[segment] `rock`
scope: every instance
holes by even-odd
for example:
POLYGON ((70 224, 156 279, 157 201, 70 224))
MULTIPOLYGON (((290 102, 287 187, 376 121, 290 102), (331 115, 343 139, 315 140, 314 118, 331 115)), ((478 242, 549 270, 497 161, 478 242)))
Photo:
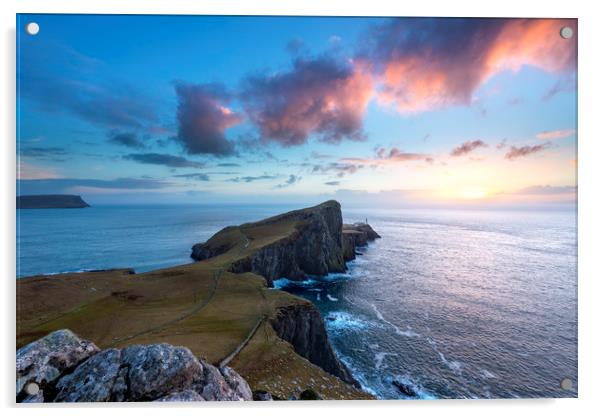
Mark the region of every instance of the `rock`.
POLYGON ((271 393, 268 392, 264 390, 257 390, 253 392, 253 400, 256 401, 273 401, 273 397, 272 397, 271 393))
POLYGON ((59 402, 105 402, 110 401, 115 383, 119 373, 121 362, 121 351, 117 349, 108 349, 95 355, 77 367, 74 372, 63 377, 57 382, 56 388, 57 393, 54 401, 59 402))
POLYGON ((400 392, 410 397, 417 397, 417 393, 416 392, 412 387, 411 385, 402 382, 398 380, 394 379, 392 383, 400 392))
POLYGON ((312 389, 306 389, 300 394, 299 399, 300 400, 323 400, 323 399, 317 392, 312 389))
POLYGON ((202 360, 204 372, 204 386, 202 387, 201 394, 204 399, 208 401, 228 401, 253 400, 252 393, 246 381, 231 368, 225 367, 222 371, 210 364, 202 360))
POLYGON ((176 347, 165 343, 144 346, 138 345, 127 347, 122 350, 122 363, 129 367, 128 377, 129 381, 129 400, 136 401, 153 400, 174 391, 182 391, 190 388, 195 384, 202 382, 203 378, 203 367, 189 349, 184 347, 176 347))
POLYGON ((24 391, 24 387, 31 382, 36 383, 39 387, 41 396, 44 396, 44 389, 52 387, 55 381, 64 373, 74 368, 82 361, 99 352, 98 347, 91 342, 79 338, 69 330, 63 329, 51 333, 46 336, 23 347, 16 352, 16 383, 17 401, 29 401, 34 400, 24 391))
POLYGON ((185 402, 206 401, 203 397, 193 390, 183 390, 185 391, 171 393, 154 401, 161 402, 185 402))
POLYGON ((100 352, 91 342, 81 340, 70 331, 62 330, 51 334, 22 348, 18 353, 18 367, 33 362, 28 368, 30 372, 21 371, 23 387, 16 399, 23 402, 41 402, 48 401, 61 402, 156 401, 253 400, 253 395, 247 382, 233 369, 224 366, 221 370, 206 362, 198 360, 188 348, 162 344, 129 346, 123 349, 108 349, 100 352), (86 360, 73 358, 82 356, 81 351, 96 352, 86 360), (57 360, 61 365, 49 364, 52 360, 57 360), (36 389, 38 385, 45 387, 46 391, 36 389))
POLYGON ((221 373, 229 387, 230 387, 234 396, 239 400, 251 401, 253 398, 252 392, 248 384, 236 371, 229 367, 224 367, 221 369, 221 373))
POLYGON ((338 360, 329 342, 324 323, 320 313, 314 305, 308 302, 301 304, 288 306, 278 309, 278 313, 271 323, 278 336, 292 345, 296 353, 307 359, 327 372, 359 388, 359 383, 354 379, 345 365, 338 360))

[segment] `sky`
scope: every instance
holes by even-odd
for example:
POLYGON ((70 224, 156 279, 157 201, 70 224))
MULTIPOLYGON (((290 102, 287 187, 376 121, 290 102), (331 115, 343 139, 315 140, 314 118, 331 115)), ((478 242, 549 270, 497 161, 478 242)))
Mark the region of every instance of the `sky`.
POLYGON ((168 16, 18 15, 17 58, 17 194, 78 194, 91 203, 244 203, 313 202, 332 198, 351 203, 402 206, 562 207, 576 202, 576 145, 577 21, 569 19, 497 19, 168 16), (28 22, 39 23, 40 32, 33 37, 23 31, 28 22), (571 26, 574 37, 562 39, 560 28, 571 26))

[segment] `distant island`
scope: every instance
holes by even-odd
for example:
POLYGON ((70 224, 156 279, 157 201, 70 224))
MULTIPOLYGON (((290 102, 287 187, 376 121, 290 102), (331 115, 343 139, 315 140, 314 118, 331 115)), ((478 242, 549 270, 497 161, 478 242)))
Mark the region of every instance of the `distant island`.
POLYGON ((91 207, 78 195, 25 195, 23 196, 17 196, 16 201, 17 209, 40 209, 63 208, 82 208, 91 207))
POLYGON ((338 359, 330 344, 322 316, 314 303, 283 291, 269 288, 277 278, 286 277, 295 280, 347 270, 346 263, 355 257, 356 249, 380 237, 367 223, 343 224, 340 203, 328 201, 319 205, 282 214, 256 222, 224 228, 205 242, 194 245, 192 253, 195 263, 137 274, 128 269, 25 277, 17 280, 17 402, 63 401, 214 400, 249 400, 251 391, 253 400, 299 399, 374 399, 362 389, 346 365, 338 359), (33 382, 42 388, 34 394, 28 393, 26 386, 33 382), (200 384, 196 382, 201 373, 206 374, 200 384), (218 395, 211 393, 218 387, 223 391, 218 395))

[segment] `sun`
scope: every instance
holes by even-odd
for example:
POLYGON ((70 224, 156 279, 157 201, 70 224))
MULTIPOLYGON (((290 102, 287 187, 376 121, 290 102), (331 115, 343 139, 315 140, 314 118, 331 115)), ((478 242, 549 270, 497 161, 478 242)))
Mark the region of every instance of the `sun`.
POLYGON ((465 199, 481 199, 486 198, 489 194, 486 189, 479 187, 468 187, 460 190, 459 195, 460 198, 465 199))

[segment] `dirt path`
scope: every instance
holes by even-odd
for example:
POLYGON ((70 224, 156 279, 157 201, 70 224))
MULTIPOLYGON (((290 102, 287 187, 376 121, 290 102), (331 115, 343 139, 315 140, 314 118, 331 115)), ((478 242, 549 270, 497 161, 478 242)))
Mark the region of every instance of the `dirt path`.
POLYGON ((205 299, 196 305, 193 309, 173 319, 158 325, 146 329, 137 333, 114 340, 110 345, 111 347, 120 342, 126 341, 148 334, 179 322, 199 312, 211 302, 216 292, 221 274, 223 273, 223 269, 214 270, 213 277, 213 282, 208 295, 205 299))

